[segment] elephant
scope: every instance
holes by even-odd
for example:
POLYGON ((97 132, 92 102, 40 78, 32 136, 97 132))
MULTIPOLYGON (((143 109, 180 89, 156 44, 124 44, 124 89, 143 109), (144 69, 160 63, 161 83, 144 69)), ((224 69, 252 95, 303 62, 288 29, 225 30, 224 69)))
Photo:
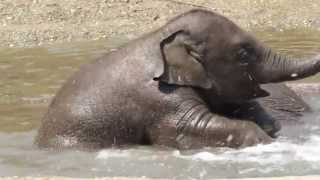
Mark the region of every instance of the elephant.
POLYGON ((39 148, 60 149, 97 149, 115 147, 119 148, 134 145, 154 145, 170 147, 180 149, 193 149, 205 147, 223 147, 238 148, 273 142, 273 135, 280 129, 275 117, 269 116, 263 98, 267 103, 268 97, 277 96, 277 87, 288 90, 281 82, 300 79, 316 74, 320 69, 320 57, 303 60, 289 58, 273 51, 227 18, 219 14, 207 10, 195 9, 184 13, 174 18, 162 27, 137 39, 132 41, 94 61, 81 67, 61 88, 51 102, 48 109, 43 118, 35 141, 39 148), (272 95, 267 91, 270 87, 272 95))

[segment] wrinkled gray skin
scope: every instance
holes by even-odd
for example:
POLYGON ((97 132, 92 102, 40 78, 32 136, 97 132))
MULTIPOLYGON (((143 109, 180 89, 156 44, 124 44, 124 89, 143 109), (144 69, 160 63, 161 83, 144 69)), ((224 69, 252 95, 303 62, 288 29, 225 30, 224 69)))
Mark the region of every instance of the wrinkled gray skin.
POLYGON ((298 79, 315 74, 320 70, 320 59, 304 60, 290 60, 273 52, 225 17, 203 10, 193 10, 175 18, 162 28, 130 43, 81 68, 79 72, 72 76, 69 80, 56 95, 43 119, 36 141, 40 147, 49 148, 73 148, 96 149, 117 146, 141 144, 163 145, 183 149, 200 148, 206 146, 216 147, 225 146, 236 148, 250 146, 259 143, 269 143, 273 140, 267 133, 271 135, 278 130, 271 117, 272 130, 265 128, 261 121, 270 120, 263 115, 265 109, 256 111, 253 115, 255 122, 250 121, 250 106, 263 107, 263 101, 253 99, 268 96, 268 92, 260 87, 261 84, 279 82, 298 79), (242 113, 237 113, 238 107, 242 108, 242 113))
MULTIPOLYGON (((276 137, 279 134, 286 134, 286 132, 278 132, 281 128, 281 127, 293 125, 300 125, 305 122, 301 121, 301 117, 307 113, 313 112, 312 111, 311 107, 299 96, 292 90, 283 83, 278 83, 274 84, 265 84, 260 87, 266 90, 271 94, 269 96, 252 100, 246 102, 238 103, 228 104, 228 111, 223 113, 233 118, 237 118, 244 119, 252 121, 256 123, 265 131, 272 137, 276 137)), ((300 93, 304 92, 304 89, 295 89, 300 93)))

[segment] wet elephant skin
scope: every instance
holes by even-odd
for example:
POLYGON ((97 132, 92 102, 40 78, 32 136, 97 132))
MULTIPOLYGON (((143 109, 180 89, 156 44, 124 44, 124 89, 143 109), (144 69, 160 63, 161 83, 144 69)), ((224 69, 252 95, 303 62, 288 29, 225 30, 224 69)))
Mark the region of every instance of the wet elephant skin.
POLYGON ((279 130, 277 123, 277 117, 265 118, 265 111, 278 106, 265 107, 263 99, 274 96, 273 88, 269 89, 268 83, 275 83, 303 78, 316 74, 320 68, 320 57, 304 60, 297 60, 289 59, 274 52, 225 17, 206 10, 193 10, 175 18, 159 29, 129 43, 91 63, 84 66, 67 81, 56 95, 43 118, 36 140, 38 147, 60 149, 67 148, 94 149, 142 144, 171 146, 180 149, 190 149, 208 146, 215 147, 225 146, 234 148, 250 146, 260 143, 270 143, 275 132, 279 130), (254 113, 248 112, 252 106, 263 108, 254 113), (236 111, 240 106, 240 113, 236 111))

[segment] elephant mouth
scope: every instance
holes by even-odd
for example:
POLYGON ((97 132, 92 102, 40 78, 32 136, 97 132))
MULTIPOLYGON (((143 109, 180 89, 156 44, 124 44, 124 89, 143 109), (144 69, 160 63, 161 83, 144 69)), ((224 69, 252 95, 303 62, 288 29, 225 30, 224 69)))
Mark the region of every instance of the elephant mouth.
POLYGON ((254 88, 254 93, 252 94, 253 96, 253 98, 260 98, 269 96, 271 94, 269 92, 263 89, 258 85, 254 88))
POLYGON ((266 97, 270 95, 271 94, 267 91, 263 89, 258 85, 256 85, 253 87, 251 86, 250 90, 244 90, 236 92, 233 91, 233 92, 226 93, 226 91, 223 91, 218 95, 223 102, 228 103, 241 103, 249 101, 254 99, 266 97))
POLYGON ((238 103, 244 102, 247 101, 254 99, 266 97, 270 95, 270 93, 268 91, 261 88, 260 85, 255 85, 252 89, 246 92, 243 92, 242 96, 241 93, 239 97, 239 98, 232 99, 238 103))
POLYGON ((248 99, 252 99, 266 97, 270 95, 271 94, 267 91, 261 88, 261 84, 257 79, 256 81, 255 75, 254 77, 251 73, 247 72, 247 75, 251 85, 249 85, 250 88, 250 86, 252 87, 252 91, 248 98, 248 99))

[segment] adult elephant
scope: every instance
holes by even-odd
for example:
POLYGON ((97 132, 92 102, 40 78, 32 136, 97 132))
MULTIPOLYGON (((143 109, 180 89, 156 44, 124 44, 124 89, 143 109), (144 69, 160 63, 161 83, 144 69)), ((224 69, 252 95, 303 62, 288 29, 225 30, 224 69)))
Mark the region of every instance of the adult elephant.
POLYGON ((51 148, 86 148, 93 149, 134 144, 150 144, 170 146, 181 149, 200 148, 204 146, 213 146, 243 147, 263 143, 269 143, 273 139, 255 123, 245 118, 230 118, 227 111, 237 105, 247 103, 256 98, 266 97, 270 94, 259 86, 260 84, 298 79, 313 75, 320 70, 320 59, 306 60, 290 60, 273 52, 225 17, 205 10, 193 10, 175 18, 158 30, 128 44, 81 68, 79 72, 70 78, 56 95, 43 119, 36 141, 40 147, 51 148))

